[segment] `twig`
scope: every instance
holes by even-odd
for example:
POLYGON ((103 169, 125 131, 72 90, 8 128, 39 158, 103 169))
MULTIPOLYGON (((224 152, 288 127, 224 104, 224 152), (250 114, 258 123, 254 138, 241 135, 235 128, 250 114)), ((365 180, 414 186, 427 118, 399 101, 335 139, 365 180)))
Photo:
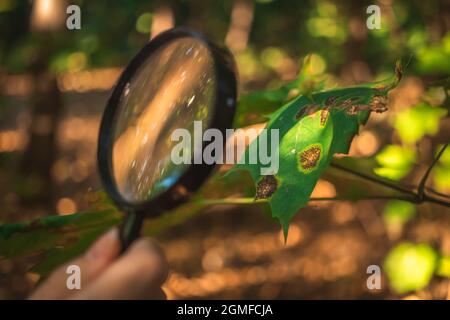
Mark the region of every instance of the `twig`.
POLYGON ((317 198, 313 197, 309 199, 310 202, 319 201, 353 201, 374 200, 402 200, 412 202, 413 198, 412 197, 404 196, 381 195, 368 195, 367 196, 357 197, 351 196, 347 196, 325 197, 321 197, 317 198))
POLYGON ((362 173, 335 163, 334 163, 329 164, 333 167, 345 172, 350 173, 363 179, 386 187, 415 197, 416 195, 415 191, 410 190, 398 185, 389 182, 384 180, 379 179, 375 177, 362 173))
MULTIPOLYGON (((331 201, 350 201, 373 200, 396 200, 413 201, 412 197, 408 197, 385 195, 370 195, 356 198, 351 196, 322 197, 311 197, 308 202, 331 201)), ((242 205, 264 203, 268 203, 267 199, 255 199, 251 197, 244 197, 242 198, 233 198, 211 199, 200 199, 194 202, 204 206, 213 205, 242 205)))
MULTIPOLYGON (((450 207, 450 202, 442 200, 432 196, 425 193, 422 195, 411 190, 407 189, 402 186, 397 185, 365 174, 331 162, 331 166, 348 173, 350 173, 368 181, 381 185, 386 187, 409 195, 411 197, 405 197, 402 199, 399 197, 393 197, 394 199, 403 200, 411 202, 418 204, 425 202, 429 202, 441 205, 441 206, 450 207)), ((434 165, 442 154, 445 147, 440 152, 435 160, 427 171, 428 175, 432 169, 434 165)))
POLYGON ((244 198, 232 198, 212 199, 200 199, 195 202, 202 205, 210 205, 231 204, 243 204, 241 205, 248 204, 264 203, 268 200, 262 199, 255 200, 254 198, 246 197, 242 197, 244 198))
POLYGON ((431 164, 428 168, 421 180, 418 187, 418 196, 420 200, 424 199, 425 195, 425 188, 426 182, 432 170, 444 152, 448 145, 448 143, 441 148, 441 149, 438 154, 433 160, 431 164))
POLYGON ((446 194, 445 194, 434 189, 429 187, 425 187, 425 189, 426 191, 434 194, 438 196, 450 199, 450 195, 446 194))
POLYGON ((436 198, 425 194, 422 200, 416 201, 417 203, 428 202, 429 202, 441 205, 446 207, 450 207, 450 202, 449 202, 442 200, 436 198))

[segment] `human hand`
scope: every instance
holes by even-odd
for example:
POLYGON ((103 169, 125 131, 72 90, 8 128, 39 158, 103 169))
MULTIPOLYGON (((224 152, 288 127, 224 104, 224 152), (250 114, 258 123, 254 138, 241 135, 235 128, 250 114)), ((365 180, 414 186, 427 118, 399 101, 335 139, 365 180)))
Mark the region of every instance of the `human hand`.
POLYGON ((161 287, 168 274, 168 264, 162 251, 156 242, 149 238, 140 238, 133 243, 124 254, 120 255, 120 243, 117 228, 112 230, 100 237, 88 250, 85 254, 59 268, 32 293, 30 299, 138 299, 165 299, 165 295, 161 287), (66 272, 69 265, 75 265, 79 267, 81 272, 81 289, 68 289, 67 280, 69 276, 66 272))

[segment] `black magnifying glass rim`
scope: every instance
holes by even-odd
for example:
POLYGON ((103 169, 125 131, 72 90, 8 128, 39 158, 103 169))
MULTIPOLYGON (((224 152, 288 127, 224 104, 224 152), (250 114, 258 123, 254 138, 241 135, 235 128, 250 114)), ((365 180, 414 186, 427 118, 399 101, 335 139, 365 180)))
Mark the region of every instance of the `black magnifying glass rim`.
MULTIPOLYGON (((97 153, 98 168, 103 186, 108 194, 119 208, 127 212, 143 214, 149 217, 158 216, 164 211, 171 209, 187 201, 190 195, 198 189, 208 177, 216 165, 203 163, 199 164, 191 164, 171 187, 150 199, 137 202, 130 202, 121 196, 114 179, 112 168, 112 148, 114 140, 114 123, 116 111, 120 104, 123 91, 139 69, 152 55, 158 49, 172 41, 182 38, 192 38, 201 42, 209 51, 213 60, 216 79, 216 92, 212 116, 208 128, 217 128, 226 138, 226 129, 231 128, 236 108, 237 94, 237 72, 232 54, 224 48, 218 47, 203 35, 187 28, 175 28, 162 33, 150 41, 131 61, 121 75, 113 90, 109 99, 101 121, 97 153)), ((202 152, 207 143, 203 142, 202 152)))

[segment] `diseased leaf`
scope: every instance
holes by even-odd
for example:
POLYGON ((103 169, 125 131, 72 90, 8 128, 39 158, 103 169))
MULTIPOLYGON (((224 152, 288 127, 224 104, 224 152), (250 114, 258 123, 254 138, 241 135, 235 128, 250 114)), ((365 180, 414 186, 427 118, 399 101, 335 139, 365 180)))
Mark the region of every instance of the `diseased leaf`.
POLYGON ((46 251, 44 258, 34 266, 32 268, 30 271, 38 274, 42 276, 46 276, 59 266, 64 263, 83 253, 95 240, 110 228, 116 224, 113 224, 106 227, 96 228, 89 230, 84 230, 80 232, 76 241, 74 238, 74 243, 63 246, 56 246, 46 251))
POLYGON ((260 199, 265 195, 272 209, 272 216, 277 218, 281 223, 286 237, 290 219, 306 204, 321 174, 328 166, 334 154, 339 153, 348 153, 353 137, 358 133, 359 127, 367 122, 371 111, 380 112, 386 111, 387 93, 398 81, 401 76, 401 66, 397 65, 395 80, 347 88, 331 90, 312 94, 308 97, 303 95, 296 98, 270 115, 269 121, 266 127, 268 133, 262 134, 250 144, 240 161, 232 170, 245 170, 249 172, 256 186, 256 198, 260 199), (273 178, 267 178, 267 173, 263 173, 262 169, 266 167, 259 159, 255 164, 249 161, 251 151, 256 150, 263 144, 267 145, 266 150, 271 150, 272 134, 272 129, 277 129, 279 137, 279 168, 278 172, 269 173, 273 178))
POLYGON ((46 217, 27 222, 8 224, 0 226, 0 257, 9 258, 38 253, 44 254, 44 264, 35 268, 41 274, 45 274, 61 263, 83 252, 90 244, 93 240, 108 229, 116 225, 121 221, 122 215, 115 210, 105 210, 98 212, 80 213, 63 216, 54 216, 46 217))

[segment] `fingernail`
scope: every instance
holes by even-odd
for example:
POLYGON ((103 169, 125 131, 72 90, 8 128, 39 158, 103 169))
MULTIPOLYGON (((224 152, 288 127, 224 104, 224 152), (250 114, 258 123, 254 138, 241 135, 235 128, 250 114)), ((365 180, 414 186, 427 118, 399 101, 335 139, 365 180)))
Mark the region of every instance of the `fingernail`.
POLYGON ((112 248, 115 248, 116 244, 119 240, 117 228, 113 228, 98 239, 88 250, 86 254, 86 257, 91 260, 97 259, 104 255, 107 255, 112 248))

